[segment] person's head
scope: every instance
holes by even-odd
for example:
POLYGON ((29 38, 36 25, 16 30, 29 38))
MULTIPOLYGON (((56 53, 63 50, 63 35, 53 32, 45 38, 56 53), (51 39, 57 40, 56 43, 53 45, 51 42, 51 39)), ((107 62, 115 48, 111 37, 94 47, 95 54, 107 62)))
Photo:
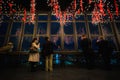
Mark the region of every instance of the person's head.
POLYGON ((81 37, 81 39, 83 39, 87 38, 87 37, 84 33, 81 37))
POLYGON ((38 39, 36 38, 35 37, 32 41, 33 44, 33 42, 38 43, 38 39))
POLYGON ((104 37, 103 36, 99 36, 98 40, 99 39, 100 40, 104 40, 104 37))
POLYGON ((13 45, 13 43, 12 42, 8 42, 7 45, 13 45))
POLYGON ((13 43, 12 42, 8 42, 7 44, 9 47, 10 45, 12 49, 13 47, 13 43))
POLYGON ((45 40, 48 41, 49 41, 49 37, 45 37, 45 40))

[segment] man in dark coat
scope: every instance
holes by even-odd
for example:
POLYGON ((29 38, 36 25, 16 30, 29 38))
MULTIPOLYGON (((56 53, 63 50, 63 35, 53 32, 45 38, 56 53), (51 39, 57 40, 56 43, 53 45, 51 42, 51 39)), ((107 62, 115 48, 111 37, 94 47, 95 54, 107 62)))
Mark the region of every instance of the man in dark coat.
POLYGON ((88 68, 92 68, 93 60, 93 51, 91 45, 91 40, 89 38, 88 39, 86 35, 82 35, 81 38, 81 47, 85 58, 86 62, 88 68))
POLYGON ((103 59, 104 68, 108 69, 109 67, 110 69, 110 61, 113 50, 111 43, 107 40, 104 39, 103 36, 100 36, 97 41, 98 42, 96 42, 98 46, 98 50, 99 56, 100 54, 103 59))
POLYGON ((45 70, 48 71, 53 71, 53 65, 52 67, 53 63, 53 44, 49 39, 48 37, 45 37, 45 41, 46 41, 43 45, 42 53, 45 57, 45 70))

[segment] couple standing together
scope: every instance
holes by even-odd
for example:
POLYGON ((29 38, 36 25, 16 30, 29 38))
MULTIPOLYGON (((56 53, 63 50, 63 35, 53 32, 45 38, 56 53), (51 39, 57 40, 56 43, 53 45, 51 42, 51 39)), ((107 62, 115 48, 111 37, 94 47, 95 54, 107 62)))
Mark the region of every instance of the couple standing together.
MULTIPOLYGON (((53 54, 52 56, 53 52, 53 44, 49 39, 48 37, 45 37, 45 44, 44 42, 43 47, 41 52, 45 57, 45 71, 53 71, 53 65, 52 67, 53 61, 53 54)), ((37 65, 39 61, 40 57, 39 51, 40 47, 40 44, 37 38, 34 38, 32 41, 30 48, 31 51, 31 49, 35 49, 38 51, 34 52, 30 51, 29 53, 29 57, 28 60, 30 63, 31 68, 31 72, 32 72, 36 71, 37 65)))

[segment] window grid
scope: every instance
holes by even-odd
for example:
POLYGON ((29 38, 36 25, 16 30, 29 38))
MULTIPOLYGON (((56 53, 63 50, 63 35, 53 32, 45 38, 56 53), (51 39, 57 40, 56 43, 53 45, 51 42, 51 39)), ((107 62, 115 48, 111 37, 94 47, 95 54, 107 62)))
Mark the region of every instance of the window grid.
MULTIPOLYGON (((97 31, 97 34, 95 33, 90 32, 92 31, 92 26, 91 29, 89 23, 91 23, 91 14, 85 15, 81 15, 85 17, 81 19, 80 18, 81 16, 76 19, 74 19, 71 21, 68 22, 73 24, 70 25, 70 26, 68 24, 68 28, 71 27, 71 25, 72 25, 73 28, 70 29, 73 30, 73 32, 71 31, 73 33, 67 34, 69 33, 65 33, 64 26, 59 25, 60 31, 58 30, 57 32, 59 33, 51 33, 52 23, 56 23, 59 24, 59 21, 52 19, 54 20, 50 20, 53 18, 51 18, 51 14, 44 14, 46 13, 36 15, 37 17, 37 21, 36 19, 34 27, 30 30, 30 32, 31 33, 25 31, 29 31, 28 28, 26 28, 25 24, 22 22, 18 20, 14 21, 16 20, 13 20, 11 25, 11 29, 7 31, 11 31, 7 33, 9 33, 9 34, 5 36, 5 37, 9 37, 4 40, 9 39, 6 41, 12 40, 14 38, 19 39, 17 43, 20 45, 15 45, 18 47, 16 48, 20 48, 17 50, 21 50, 26 51, 24 50, 23 50, 22 45, 23 47, 23 42, 26 40, 23 38, 28 37, 32 39, 34 37, 43 37, 47 36, 51 38, 54 37, 58 36, 60 39, 60 45, 64 51, 65 48, 66 50, 65 44, 64 42, 67 36, 73 37, 73 39, 71 38, 74 43, 74 44, 74 49, 72 50, 76 50, 76 48, 78 49, 80 48, 79 45, 78 43, 80 42, 78 42, 79 40, 81 35, 83 34, 87 34, 91 40, 99 36, 99 35, 103 35, 104 37, 104 31, 100 29, 102 29, 102 25, 100 24, 99 24, 97 29, 96 27, 97 31), (20 35, 18 36, 14 33, 12 33, 13 23, 18 23, 16 22, 21 23, 21 33, 19 33, 20 35), (45 32, 37 34, 38 33, 37 29, 38 31, 38 27, 40 24, 38 23, 45 23, 46 29, 45 27, 46 31, 45 32), (77 26, 78 27, 82 25, 78 23, 83 23, 85 27, 84 30, 84 32, 79 31, 81 32, 76 31, 78 30, 77 26), (48 17, 42 20, 39 19, 38 16, 43 16, 41 15, 46 16, 48 17), (34 31, 31 32, 31 30, 32 30, 34 31), (75 45, 76 44, 78 44, 78 45, 75 45), (77 43, 76 41, 77 39, 77 43)), ((114 37, 114 42, 115 42, 116 45, 117 43, 116 44, 116 39, 115 37, 118 37, 113 35, 115 34, 113 33, 115 33, 112 29, 112 27, 116 27, 117 26, 116 23, 120 23, 120 21, 116 20, 114 23, 116 24, 114 26, 110 24, 113 22, 109 21, 110 25, 109 23, 111 29, 111 33, 110 34, 106 34, 105 37, 112 37, 110 36, 114 37)), ((3 35, 0 35, 0 37, 4 37, 3 35)), ((69 30, 69 29, 67 30, 68 32, 69 30)), ((81 28, 80 29, 81 31, 81 28)))

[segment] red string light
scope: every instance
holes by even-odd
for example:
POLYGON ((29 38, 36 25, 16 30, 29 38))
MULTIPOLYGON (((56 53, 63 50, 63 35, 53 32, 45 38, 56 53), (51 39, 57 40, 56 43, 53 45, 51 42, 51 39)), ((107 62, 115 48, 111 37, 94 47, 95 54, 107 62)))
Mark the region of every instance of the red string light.
POLYGON ((76 11, 76 0, 74 0, 74 8, 76 11))
POLYGON ((109 8, 107 8, 108 13, 110 17, 111 20, 113 17, 112 13, 111 13, 109 8))
POLYGON ((31 17, 30 22, 34 23, 35 19, 35 0, 31 0, 31 4, 30 13, 31 17))
POLYGON ((98 5, 100 9, 100 11, 104 17, 106 15, 104 11, 104 7, 103 9, 104 5, 104 4, 102 0, 100 0, 100 3, 98 5))
POLYGON ((103 15, 99 10, 97 7, 97 4, 94 5, 95 7, 92 13, 92 23, 97 25, 99 23, 103 23, 104 19, 103 21, 103 15))
POLYGON ((13 7, 13 3, 8 3, 8 4, 10 8, 10 14, 17 12, 16 11, 16 10, 11 7, 13 7))
POLYGON ((2 14, 2 0, 0 0, 0 14, 2 14))
POLYGON ((116 2, 116 0, 114 0, 114 2, 116 10, 116 14, 118 17, 119 13, 119 9, 118 6, 116 2))
POLYGON ((83 0, 80 0, 80 5, 82 13, 83 11, 83 0))
POLYGON ((89 4, 93 3, 92 2, 92 0, 89 0, 89 4))
POLYGON ((22 19, 25 24, 27 16, 26 8, 24 10, 24 17, 22 19))

